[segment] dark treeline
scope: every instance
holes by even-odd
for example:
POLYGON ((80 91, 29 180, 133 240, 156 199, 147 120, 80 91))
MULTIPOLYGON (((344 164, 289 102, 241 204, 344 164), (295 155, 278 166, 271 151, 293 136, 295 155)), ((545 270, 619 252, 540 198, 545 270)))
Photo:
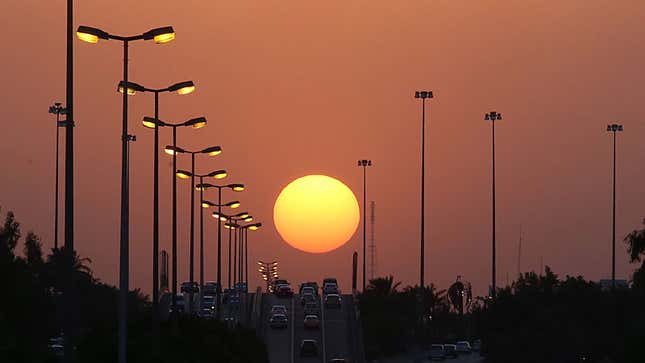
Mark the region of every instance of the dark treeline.
MULTIPOLYGON (((44 257, 40 238, 30 231, 20 244, 22 237, 20 225, 15 219, 13 213, 9 211, 0 229, 0 287, 3 292, 0 299, 0 362, 57 362, 58 359, 49 347, 50 339, 61 336, 64 316, 63 297, 65 272, 72 266, 74 283, 78 291, 77 309, 73 315, 79 331, 76 349, 79 362, 113 362, 117 360, 117 334, 118 290, 94 277, 89 266, 91 260, 79 257, 75 252, 67 254, 64 248, 53 249, 44 257)), ((139 290, 129 292, 129 317, 128 360, 140 362, 211 362, 216 354, 218 362, 267 362, 266 348, 252 331, 240 328, 230 329, 218 322, 183 317, 173 325, 169 323, 162 323, 158 340, 153 338, 151 326, 151 303, 139 290)))
POLYGON ((548 266, 543 274, 524 273, 509 286, 499 289, 497 299, 476 298, 462 316, 451 304, 445 290, 438 291, 432 284, 423 291, 423 314, 419 314, 419 287, 400 288, 392 276, 371 280, 364 294, 359 297, 366 353, 369 360, 420 348, 426 348, 433 343, 453 343, 458 340, 482 339, 482 350, 487 362, 497 363, 516 362, 540 363, 547 362, 643 362, 642 342, 645 342, 645 229, 632 232, 625 239, 630 262, 640 262, 640 267, 635 271, 630 288, 604 289, 597 283, 584 280, 581 276, 559 278, 548 266))

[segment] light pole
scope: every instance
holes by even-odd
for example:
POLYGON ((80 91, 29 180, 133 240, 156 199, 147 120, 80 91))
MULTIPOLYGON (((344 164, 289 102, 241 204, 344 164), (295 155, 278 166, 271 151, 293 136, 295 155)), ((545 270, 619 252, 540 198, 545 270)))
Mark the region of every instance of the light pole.
MULTIPOLYGON (((188 311, 192 314, 194 287, 194 214, 195 204, 194 200, 195 182, 195 154, 205 154, 209 156, 214 156, 218 155, 222 152, 221 147, 217 146, 208 147, 197 151, 191 151, 175 146, 166 145, 165 150, 174 154, 179 154, 183 153, 191 155, 191 171, 177 170, 176 176, 181 179, 191 179, 190 192, 190 222, 189 269, 189 280, 190 284, 189 301, 189 307, 188 311)), ((214 172, 214 177, 218 179, 225 178, 227 174, 225 170, 218 170, 214 172)))
POLYGON ((221 224, 222 218, 220 217, 221 213, 221 194, 222 188, 228 188, 239 193, 245 189, 243 184, 214 185, 209 183, 204 183, 202 184, 198 184, 196 187, 201 189, 216 188, 218 189, 218 210, 217 214, 218 224, 218 232, 217 255, 217 285, 218 283, 216 298, 216 316, 219 321, 221 314, 220 308, 221 304, 221 224))
POLYGON ((263 279, 267 284, 266 288, 266 292, 269 293, 270 291, 270 285, 273 280, 278 278, 278 261, 266 262, 260 260, 257 262, 259 266, 258 271, 263 279))
POLYGON ((616 132, 623 132, 623 125, 617 124, 611 124, 607 126, 607 132, 613 133, 613 166, 612 199, 612 290, 616 289, 615 288, 615 254, 616 214, 616 132))
POLYGON ((154 93, 154 118, 152 122, 143 120, 143 125, 154 130, 153 171, 153 247, 152 251, 153 261, 153 268, 152 272, 153 278, 153 297, 152 295, 153 311, 154 329, 158 329, 159 311, 158 312, 159 290, 159 267, 158 263, 159 247, 159 149, 159 130, 158 123, 153 121, 159 119, 159 94, 163 92, 175 92, 180 95, 190 94, 195 90, 195 86, 192 81, 188 81, 177 83, 165 88, 154 89, 143 86, 133 82, 129 82, 121 81, 118 86, 119 92, 126 92, 132 94, 136 92, 150 92, 154 93))
POLYGON ((246 212, 241 212, 234 215, 230 215, 213 213, 213 217, 228 223, 225 223, 224 227, 229 229, 229 241, 228 260, 229 282, 229 288, 230 290, 231 270, 231 250, 234 250, 233 263, 233 288, 237 291, 237 283, 241 282, 240 272, 241 267, 242 245, 242 237, 239 222, 243 221, 246 222, 251 222, 254 218, 246 212), (231 244, 230 235, 232 230, 233 232, 233 246, 231 249, 231 244))
MULTIPOLYGON (((200 278, 203 282, 203 209, 214 207, 221 207, 217 203, 214 203, 203 199, 203 188, 196 188, 200 190, 200 203, 202 207, 200 211, 201 244, 200 261, 200 278)), ((239 208, 240 202, 236 200, 220 205, 223 207, 228 207, 232 209, 239 208)), ((229 266, 230 264, 230 258, 231 236, 231 230, 229 230, 229 266)), ((228 284, 230 289, 230 265, 229 267, 228 280, 229 280, 228 284)), ((201 177, 199 185, 203 185, 203 180, 201 177)))
POLYGON ((502 120, 502 114, 495 111, 492 111, 484 116, 486 121, 491 121, 492 141, 492 268, 491 297, 496 298, 496 199, 495 176, 495 122, 502 120))
POLYGON ((246 284, 247 292, 249 287, 248 278, 248 230, 254 231, 258 230, 263 224, 259 222, 239 227, 244 231, 244 272, 245 270, 244 277, 244 283, 246 284))
POLYGON ((56 115, 56 136, 55 159, 55 187, 54 230, 54 248, 58 249, 58 224, 59 188, 59 129, 66 126, 66 121, 60 121, 60 114, 66 114, 66 109, 61 106, 61 103, 57 102, 54 105, 49 107, 49 113, 56 115))
POLYGON ((433 91, 415 91, 415 99, 422 99, 422 127, 421 164, 421 225, 420 232, 421 236, 420 249, 420 287, 422 292, 424 287, 425 261, 425 207, 424 209, 425 201, 425 107, 426 99, 430 99, 433 98, 433 91))
MULTIPOLYGON (((120 288, 118 362, 126 363, 127 341, 127 299, 129 288, 129 196, 128 163, 128 144, 130 140, 128 133, 128 104, 127 100, 128 92, 123 92, 122 119, 122 151, 121 198, 120 268, 119 289, 120 288)), ((132 36, 119 36, 111 34, 99 29, 80 25, 77 32, 78 39, 91 43, 97 43, 99 39, 107 40, 111 39, 121 41, 123 45, 123 81, 128 83, 128 46, 130 42, 137 40, 152 40, 159 45, 174 40, 175 34, 171 26, 153 29, 145 33, 132 36)))
MULTIPOLYGON (((169 150, 164 150, 167 154, 172 155, 173 159, 172 182, 173 187, 172 194, 172 289, 171 287, 172 295, 172 306, 173 316, 177 311, 176 306, 177 284, 177 214, 176 181, 175 174, 177 170, 176 165, 176 154, 172 148, 169 150)), ((151 128, 154 124, 158 127, 168 127, 172 128, 173 149, 176 145, 176 132, 178 127, 190 127, 197 129, 204 127, 207 123, 207 120, 203 117, 194 118, 180 123, 169 123, 150 117, 144 117, 143 122, 146 127, 151 128)))
POLYGON ((365 291, 366 281, 366 169, 368 166, 372 166, 371 160, 361 159, 363 160, 358 160, 358 166, 363 168, 363 214, 363 251, 362 280, 362 291, 365 291))

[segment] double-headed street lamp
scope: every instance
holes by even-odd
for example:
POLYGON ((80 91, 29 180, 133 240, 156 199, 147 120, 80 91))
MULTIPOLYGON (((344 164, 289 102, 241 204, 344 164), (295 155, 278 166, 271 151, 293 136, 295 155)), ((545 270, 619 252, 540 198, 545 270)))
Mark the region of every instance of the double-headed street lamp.
POLYGON ((421 151, 421 225, 420 232, 421 236, 420 247, 420 291, 423 291, 424 285, 425 263, 425 206, 424 208, 425 202, 425 107, 426 99, 433 99, 433 91, 415 91, 415 99, 422 99, 422 129, 421 134, 422 138, 421 151))
MULTIPOLYGON (((221 304, 221 216, 218 219, 218 232, 217 255, 217 279, 216 308, 217 319, 219 320, 221 316, 220 308, 221 304)), ((200 183, 195 187, 201 190, 211 188, 218 188, 218 200, 217 204, 218 210, 217 212, 218 216, 221 215, 221 209, 222 205, 221 198, 221 192, 223 188, 227 188, 237 192, 241 192, 245 189, 243 184, 235 184, 235 183, 224 185, 215 185, 208 183, 200 183)))
POLYGON ((273 280, 277 279, 279 275, 278 272, 278 262, 276 261, 268 262, 258 261, 259 266, 258 270, 263 280, 267 283, 266 292, 269 293, 270 291, 270 286, 273 280))
POLYGON ((607 132, 613 133, 613 162, 612 201, 612 276, 612 290, 616 289, 615 288, 615 239, 616 209, 616 132, 623 132, 623 125, 617 124, 611 124, 607 126, 607 132))
MULTIPOLYGON (((171 149, 164 151, 173 156, 172 185, 173 185, 172 196, 172 289, 172 307, 173 313, 177 311, 176 306, 177 284, 177 213, 176 182, 175 174, 177 170, 176 165, 176 153, 171 149)), ((177 123, 171 123, 165 122, 157 118, 147 117, 143 117, 143 125, 148 128, 167 127, 173 128, 172 129, 173 148, 176 147, 176 132, 178 127, 191 127, 195 129, 199 129, 207 125, 207 121, 205 117, 193 118, 183 122, 177 123)))
MULTIPOLYGON (((127 92, 123 92, 122 121, 122 164, 121 187, 120 266, 119 287, 120 291, 119 306, 119 329, 118 352, 118 362, 126 363, 127 341, 127 302, 129 287, 129 196, 128 163, 128 146, 130 139, 128 132, 128 109, 127 92)), ((121 41, 123 45, 123 81, 128 83, 128 47, 130 42, 138 40, 153 40, 158 44, 170 42, 175 38, 175 32, 171 26, 152 29, 142 34, 131 36, 122 36, 111 34, 96 28, 85 26, 80 26, 77 30, 77 36, 80 40, 90 43, 97 43, 100 39, 121 41)))
POLYGON ((368 166, 372 166, 371 160, 361 159, 363 160, 358 160, 358 166, 363 168, 363 224, 363 254, 362 277, 362 290, 365 291, 366 281, 366 170, 368 166))
MULTIPOLYGON (((189 280, 191 288, 191 292, 189 295, 189 300, 190 306, 188 310, 192 313, 192 301, 193 297, 192 288, 194 281, 194 214, 195 204, 194 200, 195 182, 195 156, 198 154, 204 154, 210 156, 214 156, 219 155, 222 151, 220 146, 212 146, 196 151, 191 151, 175 146, 166 145, 165 150, 166 152, 173 155, 178 154, 191 154, 191 171, 179 170, 176 173, 177 177, 181 179, 191 179, 190 192, 191 190, 190 209, 190 243, 189 280)), ((224 170, 218 170, 211 173, 213 178, 222 179, 227 176, 227 172, 224 170)))
POLYGON ((491 121, 492 139, 492 268, 491 297, 496 298, 496 199, 495 176, 495 122, 502 120, 502 114, 495 111, 492 111, 484 116, 486 121, 491 121))
POLYGON ((150 92, 154 93, 154 119, 150 122, 144 121, 144 126, 154 129, 154 148, 153 153, 154 157, 153 170, 153 241, 153 299, 153 316, 156 325, 158 320, 159 280, 158 260, 159 250, 159 149, 159 127, 158 123, 153 121, 159 119, 159 94, 163 92, 175 92, 180 95, 184 95, 192 93, 195 89, 195 84, 191 81, 187 81, 176 83, 168 87, 156 89, 146 87, 136 83, 132 82, 121 81, 118 86, 118 91, 133 95, 137 92, 150 92))

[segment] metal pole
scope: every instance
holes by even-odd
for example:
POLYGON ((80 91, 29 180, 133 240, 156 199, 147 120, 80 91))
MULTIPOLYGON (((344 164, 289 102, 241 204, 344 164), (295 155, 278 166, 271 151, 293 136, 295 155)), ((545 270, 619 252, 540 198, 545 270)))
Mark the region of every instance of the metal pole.
POLYGON ((421 167, 421 233, 420 256, 420 288, 423 289, 424 285, 425 263, 425 240, 424 242, 425 234, 425 210, 424 206, 425 202, 425 102, 426 98, 422 98, 422 143, 421 152, 422 156, 421 167))
POLYGON ((246 285, 247 290, 247 292, 249 287, 248 282, 248 229, 245 229, 244 236, 245 260, 245 265, 244 263, 245 269, 245 276, 244 281, 246 285))
MULTIPOLYGON (((73 40, 74 35, 73 24, 73 0, 67 0, 67 26, 66 39, 67 43, 66 56, 66 128, 65 133, 66 137, 65 154, 65 223, 64 232, 65 254, 71 258, 74 250, 74 146, 73 129, 74 125, 73 88, 73 40)), ((65 307, 64 330, 64 354, 66 362, 71 363, 75 361, 75 353, 74 346, 76 330, 76 311, 75 307, 77 304, 76 293, 71 266, 65 269, 65 280, 64 299, 65 307)))
MULTIPOLYGON (((129 260, 128 241, 129 227, 128 223, 129 213, 128 164, 128 140, 127 93, 124 89, 123 96, 123 114, 122 137, 122 172, 121 195, 120 258, 119 317, 118 363, 127 363, 127 299, 129 287, 129 260)), ((123 78, 124 82, 128 82, 128 40, 123 40, 123 78)))
POLYGON ((221 187, 218 187, 218 228, 217 251, 217 281, 218 285, 217 288, 216 311, 216 315, 218 321, 221 317, 221 264, 221 219, 219 218, 221 215, 221 187))
POLYGON ((232 279, 231 272, 231 260, 232 236, 232 229, 229 229, 228 251, 228 287, 230 290, 231 286, 231 277, 232 279))
POLYGON ((153 320, 154 328, 158 333, 159 315, 159 308, 158 304, 159 300, 159 263, 158 259, 159 251, 159 162, 158 158, 159 136, 159 128, 157 124, 159 115, 158 105, 159 103, 159 92, 154 92, 155 111, 154 142, 153 191, 153 268, 153 320))
MULTIPOLYGON (((202 205, 203 201, 203 194, 204 188, 200 186, 200 201, 199 205, 200 217, 200 272, 200 290, 203 296, 204 280, 204 232, 203 213, 203 209, 202 205)), ((203 176, 200 176, 199 183, 203 186, 203 176)))
MULTIPOLYGON (((176 168, 176 152, 173 150, 173 155, 172 191, 172 299, 173 315, 176 315, 177 311, 176 299, 177 293, 177 199, 176 168)), ((177 126, 173 126, 173 149, 176 150, 176 132, 177 126)))
POLYGON ((364 163, 363 168, 363 251, 362 282, 362 291, 365 292, 366 280, 366 166, 364 163))
POLYGON ((612 290, 616 289, 615 288, 615 248, 616 210, 616 132, 614 129, 613 134, 613 186, 612 209, 612 290))
POLYGON ((233 271, 234 279, 233 288, 235 289, 237 284, 238 278, 238 271, 237 267, 238 257, 238 245, 239 231, 237 227, 234 234, 234 254, 233 271))
POLYGON ((194 178, 195 172, 195 154, 194 151, 191 155, 191 184, 190 188, 191 192, 190 196, 190 224, 189 259, 190 257, 189 265, 190 269, 189 274, 189 279, 191 288, 189 296, 189 307, 188 311, 192 313, 193 307, 194 289, 193 291, 194 279, 194 201, 195 197, 194 188, 195 182, 194 178))
POLYGON ((492 283, 491 287, 492 287, 491 295, 494 299, 496 296, 496 199, 495 176, 495 118, 491 116, 492 134, 492 283))
POLYGON ((58 218, 59 210, 58 212, 59 200, 59 140, 60 110, 57 110, 56 117, 56 136, 55 169, 55 213, 54 234, 54 248, 58 250, 58 218))

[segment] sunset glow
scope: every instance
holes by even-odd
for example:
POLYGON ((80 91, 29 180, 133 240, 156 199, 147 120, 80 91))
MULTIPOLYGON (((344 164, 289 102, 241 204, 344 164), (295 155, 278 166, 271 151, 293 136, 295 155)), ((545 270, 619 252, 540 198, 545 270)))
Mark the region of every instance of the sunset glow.
POLYGON ((359 220, 359 208, 357 200, 352 191, 344 184, 336 179, 322 175, 310 175, 295 180, 285 187, 276 200, 274 207, 274 223, 281 237, 292 246, 305 252, 322 253, 331 251, 345 244, 352 236, 356 230, 359 220))

